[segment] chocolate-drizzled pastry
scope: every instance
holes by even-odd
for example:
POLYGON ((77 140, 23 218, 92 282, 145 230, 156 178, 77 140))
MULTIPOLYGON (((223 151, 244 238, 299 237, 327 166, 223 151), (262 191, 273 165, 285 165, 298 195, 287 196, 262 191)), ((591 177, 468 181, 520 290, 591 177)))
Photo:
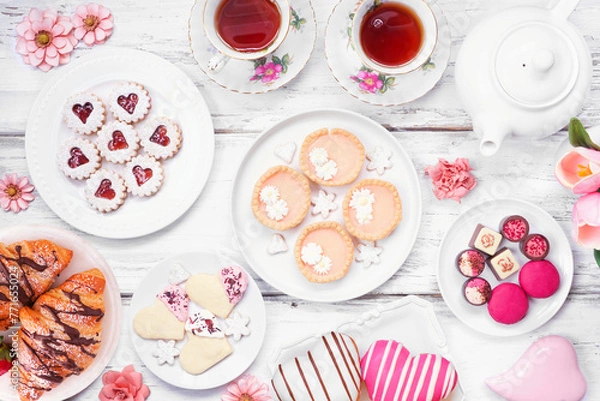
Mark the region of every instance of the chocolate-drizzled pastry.
POLYGON ((52 286, 57 275, 61 273, 68 265, 72 257, 72 251, 61 247, 47 240, 36 240, 34 241, 23 241, 7 245, 0 243, 0 331, 8 329, 14 322, 12 318, 16 318, 16 310, 12 302, 14 297, 17 302, 17 308, 24 306, 31 306, 35 300, 52 286), (11 306, 13 313, 11 317, 11 306))
POLYGON ((22 326, 18 333, 18 346, 19 378, 18 391, 21 401, 31 401, 39 399, 46 391, 50 391, 72 375, 80 375, 93 361, 101 345, 102 321, 105 312, 104 299, 105 278, 100 270, 92 269, 72 276, 59 286, 41 295, 32 307, 23 307, 19 314, 22 326))

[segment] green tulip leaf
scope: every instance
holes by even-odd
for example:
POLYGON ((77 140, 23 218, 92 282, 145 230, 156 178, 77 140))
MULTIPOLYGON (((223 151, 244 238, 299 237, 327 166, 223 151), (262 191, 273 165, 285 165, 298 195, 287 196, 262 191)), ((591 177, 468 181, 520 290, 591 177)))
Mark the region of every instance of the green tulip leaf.
POLYGON ((600 265, 600 250, 596 249, 594 251, 594 256, 595 260, 599 267, 600 265))
POLYGON ((588 133, 583 126, 580 120, 576 118, 572 118, 569 124, 568 130, 569 132, 569 139, 572 146, 577 147, 583 147, 596 150, 600 150, 600 146, 596 145, 591 139, 588 133))

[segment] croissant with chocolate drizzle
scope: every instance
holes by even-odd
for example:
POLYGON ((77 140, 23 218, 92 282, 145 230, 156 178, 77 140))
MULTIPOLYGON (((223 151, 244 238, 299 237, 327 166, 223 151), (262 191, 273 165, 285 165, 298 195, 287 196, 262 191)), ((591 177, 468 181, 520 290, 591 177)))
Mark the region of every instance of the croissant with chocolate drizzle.
POLYGON ((19 377, 18 391, 21 401, 37 400, 47 391, 52 390, 71 375, 78 375, 93 363, 101 344, 102 322, 105 309, 103 296, 105 285, 105 277, 97 268, 73 275, 59 286, 41 295, 32 307, 23 307, 19 314, 22 326, 18 334, 18 345, 19 377))
POLYGON ((48 240, 36 240, 34 241, 23 241, 7 245, 0 243, 0 331, 4 331, 16 323, 17 311, 23 306, 31 306, 35 300, 52 286, 57 275, 65 269, 71 260, 73 252, 61 247, 48 240))

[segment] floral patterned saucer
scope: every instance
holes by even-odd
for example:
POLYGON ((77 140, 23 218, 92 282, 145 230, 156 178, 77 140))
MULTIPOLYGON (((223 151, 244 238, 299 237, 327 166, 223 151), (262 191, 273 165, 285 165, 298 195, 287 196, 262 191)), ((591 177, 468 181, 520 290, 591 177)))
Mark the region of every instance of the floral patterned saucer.
POLYGON ((219 72, 209 71, 208 63, 218 52, 206 36, 203 27, 202 14, 206 0, 196 0, 190 15, 188 34, 193 54, 200 67, 208 77, 221 86, 235 92, 251 94, 265 93, 279 88, 286 84, 296 77, 307 63, 314 48, 316 37, 316 18, 310 0, 290 0, 291 12, 291 20, 288 36, 279 48, 273 53, 256 61, 230 59, 219 72))
MULTIPOLYGON (((325 34, 325 51, 328 64, 335 78, 345 90, 355 97, 367 103, 387 106, 404 104, 419 98, 431 90, 441 78, 449 60, 451 44, 450 30, 443 12, 437 4, 430 4, 438 23, 438 42, 430 59, 421 67, 412 72, 398 75, 387 75, 373 71, 365 66, 361 61, 354 48, 351 38, 351 26, 355 11, 361 1, 356 0, 341 0, 331 14, 325 34)), ((370 0, 376 5, 386 0, 370 0)))

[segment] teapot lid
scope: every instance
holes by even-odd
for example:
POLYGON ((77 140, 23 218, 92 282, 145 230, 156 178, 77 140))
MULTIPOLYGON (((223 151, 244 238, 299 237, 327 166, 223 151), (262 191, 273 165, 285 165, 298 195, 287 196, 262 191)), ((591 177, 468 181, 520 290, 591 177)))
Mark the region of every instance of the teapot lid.
POLYGON ((521 105, 529 107, 545 107, 555 104, 563 99, 571 92, 578 78, 579 66, 578 54, 571 40, 566 33, 555 26, 541 21, 531 21, 516 26, 508 32, 501 41, 496 53, 495 68, 496 76, 501 88, 515 101, 521 105))

